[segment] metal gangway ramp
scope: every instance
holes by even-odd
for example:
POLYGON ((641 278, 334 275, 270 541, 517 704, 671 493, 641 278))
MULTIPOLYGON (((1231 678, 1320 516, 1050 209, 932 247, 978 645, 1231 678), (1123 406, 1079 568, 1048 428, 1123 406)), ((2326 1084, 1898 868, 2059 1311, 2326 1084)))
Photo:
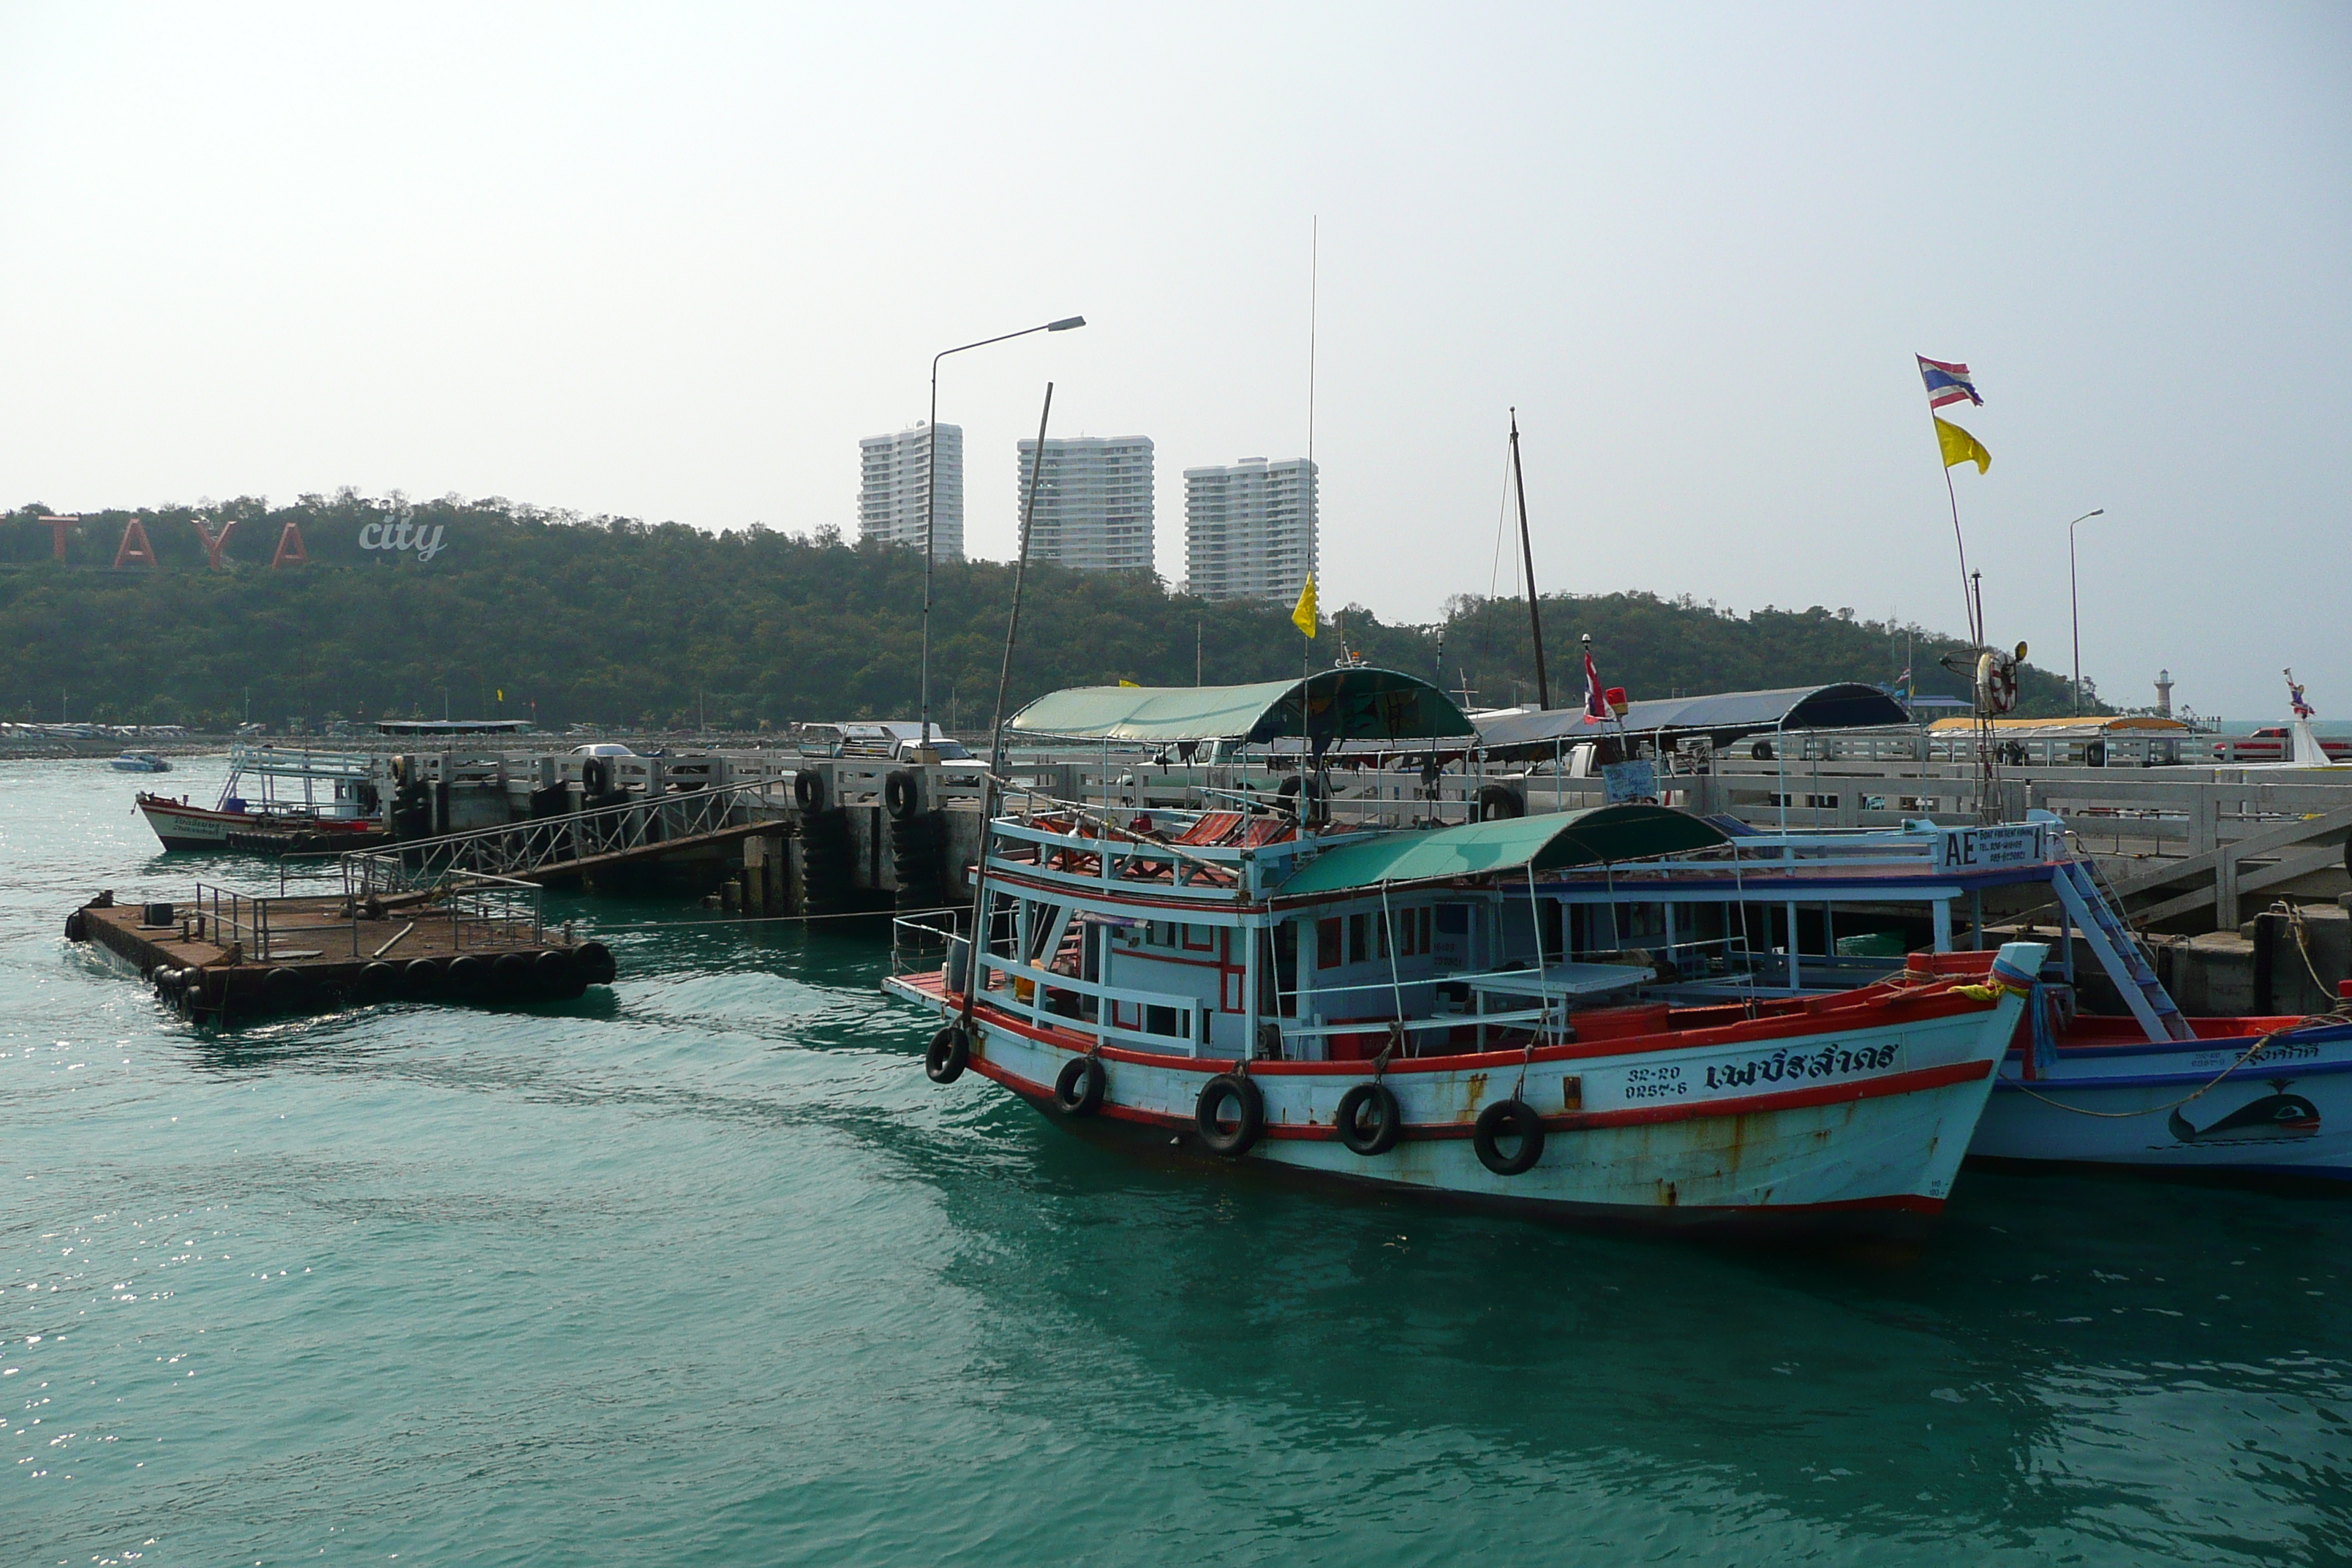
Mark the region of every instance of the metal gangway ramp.
POLYGON ((753 814, 753 807, 769 803, 774 783, 762 782, 660 795, 587 810, 345 853, 341 858, 347 888, 355 896, 398 894, 439 887, 460 876, 491 876, 547 885, 612 868, 762 834, 786 831, 783 819, 753 814))

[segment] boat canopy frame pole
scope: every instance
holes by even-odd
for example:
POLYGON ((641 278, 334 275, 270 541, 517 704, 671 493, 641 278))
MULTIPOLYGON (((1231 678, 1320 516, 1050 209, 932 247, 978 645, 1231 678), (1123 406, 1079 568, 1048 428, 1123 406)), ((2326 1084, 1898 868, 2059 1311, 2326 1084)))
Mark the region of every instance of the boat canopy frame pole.
POLYGON ((1534 573, 1518 435, 1515 407, 1511 408, 1509 443, 1513 477, 1513 486, 1517 501, 1536 669, 1539 710, 1549 710, 1548 678, 1540 616, 1539 600, 1534 573))
MULTIPOLYGON (((980 819, 980 847, 974 868, 975 882, 971 944, 961 1022, 969 1030, 982 981, 981 957, 985 952, 987 931, 987 864, 996 784, 1004 772, 1003 730, 1011 663, 1016 645, 1023 587, 1054 384, 1050 380, 1045 386, 1037 442, 1033 456, 1031 481, 1024 508, 1006 637, 992 723, 989 769, 982 778, 980 819)), ((929 744, 927 726, 921 742, 929 744)))

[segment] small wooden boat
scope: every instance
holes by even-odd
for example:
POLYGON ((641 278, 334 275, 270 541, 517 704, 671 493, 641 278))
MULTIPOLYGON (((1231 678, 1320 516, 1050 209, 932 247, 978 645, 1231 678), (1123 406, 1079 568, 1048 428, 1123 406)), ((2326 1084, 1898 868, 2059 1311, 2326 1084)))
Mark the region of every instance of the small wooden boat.
MULTIPOLYGON (((1659 1222, 1907 1227, 1944 1205, 2045 947, 2013 942, 1986 975, 1899 977, 1832 996, 1741 997, 1681 1008, 1643 995, 1650 968, 1562 960, 1558 904, 1537 897, 1537 877, 1569 866, 1631 863, 1722 842, 1721 830, 1685 814, 1637 804, 1426 831, 1355 830, 1318 824, 1310 819, 1239 812, 1155 813, 1123 821, 1059 801, 993 819, 982 859, 978 939, 957 935, 940 965, 908 965, 888 988, 942 1016, 926 1063, 935 1081, 976 1070, 1076 1130, 1299 1173, 1581 1216, 1659 1222)), ((1119 692, 1165 731, 1188 703, 1255 739, 1301 715, 1336 740, 1359 715, 1395 734, 1462 733, 1404 728, 1401 707, 1465 720, 1426 684, 1383 670, 1343 669, 1265 688, 1119 692)))
POLYGON ((378 761, 365 753, 331 753, 239 745, 232 750, 230 773, 213 807, 142 790, 136 804, 166 850, 220 849, 268 853, 365 847, 390 837, 373 812, 381 798, 372 775, 378 761))

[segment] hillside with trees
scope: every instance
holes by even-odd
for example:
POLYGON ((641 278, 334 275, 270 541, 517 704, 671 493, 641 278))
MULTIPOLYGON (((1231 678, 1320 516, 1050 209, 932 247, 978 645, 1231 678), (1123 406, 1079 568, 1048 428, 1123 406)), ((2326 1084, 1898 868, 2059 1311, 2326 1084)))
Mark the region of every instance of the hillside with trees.
MULTIPOLYGON (((275 509, 254 498, 207 507, 89 514, 64 533, 65 560, 38 504, 0 517, 0 717, 226 727, 242 720, 499 716, 641 729, 777 727, 793 720, 911 716, 917 702, 923 563, 918 552, 845 545, 834 530, 702 531, 681 523, 556 514, 501 501, 373 500, 347 491, 275 509), (135 514, 154 561, 114 564, 126 525, 135 514), (273 567, 292 523, 307 559, 273 567)), ((1581 700, 1580 638, 1589 632, 1605 680, 1637 698, 1843 680, 1895 681, 1909 657, 1923 692, 1963 691, 1935 662, 1958 640, 1821 607, 1736 612, 1644 594, 1547 596, 1542 609, 1555 706, 1581 700)), ((1283 605, 1200 602, 1144 574, 1080 574, 1044 566, 1028 576, 1013 700, 1073 684, 1186 685, 1219 683, 1276 679, 1299 670, 1303 645, 1283 605)), ((1375 662, 1433 678, 1488 706, 1534 699, 1534 667, 1524 602, 1463 597, 1438 625, 1388 625, 1358 605, 1339 609, 1308 656, 1328 666, 1346 643, 1375 662)), ((986 725, 1013 576, 1007 563, 940 563, 932 624, 934 716, 967 731, 986 725)), ((2065 679, 2028 667, 2023 712, 2065 712, 2065 679)))

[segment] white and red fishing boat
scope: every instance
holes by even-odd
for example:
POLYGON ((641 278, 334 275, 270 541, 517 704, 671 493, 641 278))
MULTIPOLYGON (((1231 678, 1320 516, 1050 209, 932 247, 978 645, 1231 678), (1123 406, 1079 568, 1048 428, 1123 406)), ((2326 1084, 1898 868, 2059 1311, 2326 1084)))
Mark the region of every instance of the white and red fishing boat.
MULTIPOLYGON (((1538 878, 1566 867, 1635 862, 1722 842, 1720 829, 1684 813, 1639 804, 1415 831, 1318 824, 1310 787, 1303 820, 1277 811, 1128 812, 1039 800, 992 820, 980 870, 978 940, 955 936, 941 964, 894 975, 890 990, 942 1016, 926 1068, 941 1083, 976 1070, 1076 1129, 1310 1174, 1594 1218, 1906 1226, 1943 1207, 2045 948, 2015 942, 1986 976, 1902 975, 1832 996, 1741 997, 1690 1007, 1645 998, 1651 966, 1563 960, 1559 903, 1538 896, 1538 878)), ((1155 742, 1304 736, 1313 742, 1470 733, 1457 709, 1426 682, 1380 669, 1347 668, 1256 688, 1084 689, 1041 699, 1014 721, 1033 734, 1155 742)))
POLYGON ((187 799, 142 791, 136 804, 166 850, 229 849, 271 852, 290 848, 362 847, 381 841, 387 833, 373 813, 380 797, 373 775, 379 760, 364 753, 335 753, 240 745, 232 749, 230 773, 214 806, 205 807, 187 799))

